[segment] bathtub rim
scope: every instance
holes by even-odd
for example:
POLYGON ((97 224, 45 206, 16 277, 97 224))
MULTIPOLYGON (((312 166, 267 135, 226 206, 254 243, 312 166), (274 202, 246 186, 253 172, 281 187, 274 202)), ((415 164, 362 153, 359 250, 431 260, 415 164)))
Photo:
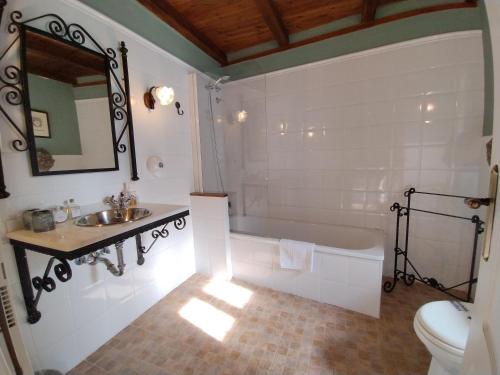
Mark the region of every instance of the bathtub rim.
MULTIPOLYGON (((372 232, 376 240, 373 247, 365 249, 344 249, 331 246, 317 245, 315 247, 315 252, 332 255, 337 255, 379 261, 383 261, 385 256, 384 245, 384 231, 379 229, 363 228, 357 228, 360 230, 372 232)), ((275 238, 256 235, 248 233, 230 231, 230 238, 233 238, 243 240, 248 240, 258 242, 262 242, 275 245, 279 245, 279 239, 275 238)))

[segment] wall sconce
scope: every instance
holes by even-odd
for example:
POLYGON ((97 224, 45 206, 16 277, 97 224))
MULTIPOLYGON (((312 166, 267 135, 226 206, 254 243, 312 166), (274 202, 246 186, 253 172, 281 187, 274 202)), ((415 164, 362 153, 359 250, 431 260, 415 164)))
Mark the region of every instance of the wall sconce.
POLYGON ((241 110, 236 113, 236 118, 239 123, 243 123, 247 120, 248 114, 245 110, 241 110))
POLYGON ((145 106, 149 109, 154 109, 155 107, 156 100, 160 101, 160 105, 166 106, 172 103, 174 99, 175 95, 173 88, 165 86, 156 87, 152 86, 144 95, 144 100, 145 106))

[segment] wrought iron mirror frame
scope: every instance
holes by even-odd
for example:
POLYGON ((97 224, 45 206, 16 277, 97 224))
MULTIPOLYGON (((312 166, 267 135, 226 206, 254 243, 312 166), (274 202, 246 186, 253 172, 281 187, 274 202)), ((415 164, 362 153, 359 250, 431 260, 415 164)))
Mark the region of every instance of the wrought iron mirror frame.
MULTIPOLYGON (((21 152, 29 150, 33 173, 34 176, 61 174, 83 173, 118 170, 118 153, 124 153, 128 150, 130 154, 131 168, 131 180, 138 180, 132 115, 130 99, 130 89, 128 71, 127 49, 124 42, 120 43, 119 51, 122 59, 123 85, 118 76, 119 67, 116 50, 109 48, 103 48, 86 29, 75 23, 67 23, 57 14, 51 13, 31 18, 26 20, 22 20, 22 13, 14 10, 10 15, 10 22, 6 30, 11 34, 19 34, 0 55, 0 62, 17 43, 21 42, 20 57, 20 67, 13 65, 6 66, 0 73, 0 96, 8 105, 15 106, 23 105, 26 128, 26 134, 16 123, 0 102, 0 112, 18 135, 11 143, 14 149, 21 152), (107 82, 108 88, 116 168, 42 172, 38 171, 29 103, 26 74, 24 69, 25 63, 23 47, 26 29, 57 39, 73 46, 97 53, 105 57, 107 66, 107 82), (47 31, 28 25, 41 20, 47 20, 47 31), (122 128, 116 138, 116 121, 123 122, 122 128), (129 146, 123 144, 123 138, 128 129, 129 146)), ((0 199, 6 198, 10 195, 6 189, 0 155, 0 199)), ((0 0, 0 24, 3 11, 6 4, 6 0, 0 0)))
POLYGON ((118 153, 118 147, 114 147, 117 143, 116 140, 115 121, 116 117, 113 112, 116 105, 113 98, 113 93, 111 85, 111 66, 112 60, 107 56, 99 52, 94 51, 86 47, 53 35, 37 28, 36 28, 24 24, 20 25, 18 31, 20 39, 20 69, 21 77, 20 81, 23 88, 23 97, 24 113, 26 124, 26 137, 28 142, 28 146, 33 176, 64 174, 97 172, 114 171, 119 170, 118 153), (104 58, 105 62, 105 72, 110 114, 111 126, 111 131, 113 146, 114 167, 105 168, 83 169, 54 171, 40 171, 38 161, 31 112, 32 109, 30 101, 27 65, 27 45, 26 40, 28 32, 46 36, 64 43, 81 50, 98 56, 104 58))

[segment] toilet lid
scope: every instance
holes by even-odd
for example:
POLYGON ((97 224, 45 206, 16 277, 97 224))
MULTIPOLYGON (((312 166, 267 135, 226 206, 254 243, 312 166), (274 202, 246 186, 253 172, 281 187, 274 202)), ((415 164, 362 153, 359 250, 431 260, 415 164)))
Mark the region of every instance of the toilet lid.
POLYGON ((437 339, 457 349, 464 350, 468 336, 470 325, 470 311, 472 304, 454 301, 437 301, 423 305, 417 312, 416 317, 422 327, 431 335, 437 339), (463 307, 467 308, 465 311, 463 307))

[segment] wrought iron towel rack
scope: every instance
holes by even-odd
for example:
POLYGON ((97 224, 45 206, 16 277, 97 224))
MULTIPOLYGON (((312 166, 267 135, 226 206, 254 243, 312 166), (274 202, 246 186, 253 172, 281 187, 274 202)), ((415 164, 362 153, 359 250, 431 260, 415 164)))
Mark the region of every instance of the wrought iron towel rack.
POLYGON ((385 282, 383 286, 384 292, 391 293, 400 279, 408 286, 412 285, 416 280, 442 292, 456 299, 466 302, 470 302, 472 298, 472 285, 478 281, 474 274, 479 236, 484 230, 483 226, 484 222, 476 215, 469 217, 454 215, 446 213, 420 209, 412 207, 412 196, 416 194, 463 199, 471 208, 478 208, 480 204, 487 205, 486 199, 480 199, 472 197, 418 191, 413 187, 404 192, 404 197, 406 197, 406 206, 402 206, 396 202, 390 208, 391 211, 396 213, 396 233, 395 238, 393 279, 385 282), (434 277, 429 277, 423 276, 409 258, 410 217, 411 212, 418 212, 468 221, 474 224, 474 236, 469 275, 468 280, 448 287, 445 286, 434 277), (451 290, 467 284, 467 292, 466 299, 451 292, 451 290), (404 239, 403 242, 400 237, 401 219, 406 216, 405 224, 404 239), (399 263, 400 257, 404 258, 402 268, 399 267, 399 263), (479 202, 476 206, 471 205, 469 202, 479 202), (405 243, 401 249, 401 243, 405 243))

